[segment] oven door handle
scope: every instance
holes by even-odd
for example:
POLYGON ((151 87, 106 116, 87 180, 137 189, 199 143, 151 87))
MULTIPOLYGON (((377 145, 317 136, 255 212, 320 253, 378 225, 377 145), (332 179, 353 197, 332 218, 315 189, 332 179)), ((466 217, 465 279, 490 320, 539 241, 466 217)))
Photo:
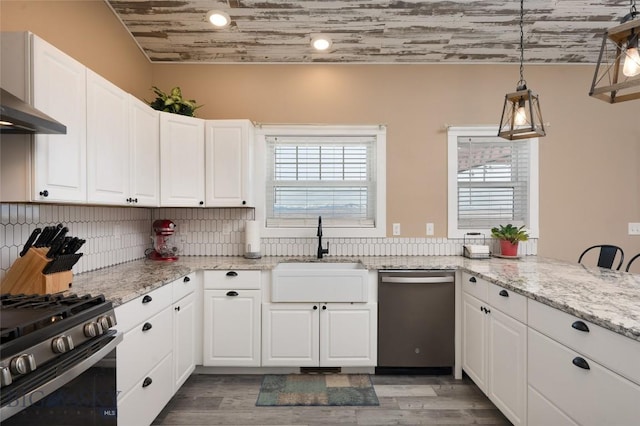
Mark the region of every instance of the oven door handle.
POLYGON ((21 396, 18 402, 14 401, 0 408, 0 422, 5 420, 47 396, 77 377, 101 360, 113 350, 123 340, 123 336, 122 332, 116 332, 112 340, 88 358, 75 365, 57 377, 37 388, 21 396))
POLYGON ((395 283, 418 284, 422 284, 445 283, 454 282, 454 276, 440 276, 418 277, 387 276, 381 276, 381 283, 395 283))

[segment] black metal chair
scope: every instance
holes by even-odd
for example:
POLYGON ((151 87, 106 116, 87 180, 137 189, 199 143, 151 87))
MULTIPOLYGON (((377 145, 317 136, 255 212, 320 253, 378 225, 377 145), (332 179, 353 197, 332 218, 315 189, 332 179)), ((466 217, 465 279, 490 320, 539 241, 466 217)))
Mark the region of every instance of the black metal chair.
POLYGON ((583 251, 579 258, 578 262, 582 264, 582 260, 586 253, 591 250, 600 249, 598 257, 597 266, 603 268, 614 269, 613 265, 619 251, 620 257, 619 263, 615 269, 615 270, 619 270, 623 264, 624 258, 624 254, 623 250, 619 247, 614 245, 595 245, 590 247, 583 251))
POLYGON ((630 268, 631 267, 633 262, 637 259, 640 258, 640 252, 630 259, 630 260, 626 267, 625 271, 628 272, 629 272, 630 268))

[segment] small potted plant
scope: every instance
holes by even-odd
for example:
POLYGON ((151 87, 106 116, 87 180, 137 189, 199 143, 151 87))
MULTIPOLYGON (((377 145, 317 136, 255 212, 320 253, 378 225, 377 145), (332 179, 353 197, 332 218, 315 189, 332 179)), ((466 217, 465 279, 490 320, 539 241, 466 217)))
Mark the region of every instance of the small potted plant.
POLYGON ((180 87, 176 87, 172 88, 170 94, 167 94, 155 86, 151 87, 157 96, 152 102, 148 102, 151 107, 157 110, 193 117, 195 116, 195 110, 202 106, 196 106, 196 101, 183 99, 180 87))
POLYGON ((518 252, 518 243, 521 241, 527 241, 529 237, 528 233, 524 229, 524 225, 520 227, 516 227, 511 224, 507 224, 506 226, 500 225, 491 229, 491 235, 500 241, 501 253, 504 256, 517 256, 518 252))

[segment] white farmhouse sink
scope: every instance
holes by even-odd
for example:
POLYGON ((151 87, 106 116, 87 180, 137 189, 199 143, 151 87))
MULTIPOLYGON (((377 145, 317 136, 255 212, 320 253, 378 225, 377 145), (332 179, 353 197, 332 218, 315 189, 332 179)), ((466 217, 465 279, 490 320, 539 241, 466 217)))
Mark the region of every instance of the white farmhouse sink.
POLYGON ((359 263, 294 262, 285 262, 277 265, 272 271, 272 302, 368 302, 368 287, 367 283, 368 271, 359 263))

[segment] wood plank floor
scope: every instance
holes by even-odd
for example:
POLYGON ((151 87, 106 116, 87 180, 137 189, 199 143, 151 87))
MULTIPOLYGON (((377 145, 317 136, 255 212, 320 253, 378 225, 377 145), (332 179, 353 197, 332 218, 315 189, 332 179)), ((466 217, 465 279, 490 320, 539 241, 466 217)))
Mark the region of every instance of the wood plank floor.
POLYGON ((472 424, 495 425, 510 425, 510 423, 475 385, 470 379, 456 380, 451 376, 415 376, 371 375, 372 381, 381 406, 371 407, 255 407, 263 375, 223 375, 193 374, 155 420, 153 425, 178 425, 182 426, 211 425, 443 425, 467 425, 472 424))

